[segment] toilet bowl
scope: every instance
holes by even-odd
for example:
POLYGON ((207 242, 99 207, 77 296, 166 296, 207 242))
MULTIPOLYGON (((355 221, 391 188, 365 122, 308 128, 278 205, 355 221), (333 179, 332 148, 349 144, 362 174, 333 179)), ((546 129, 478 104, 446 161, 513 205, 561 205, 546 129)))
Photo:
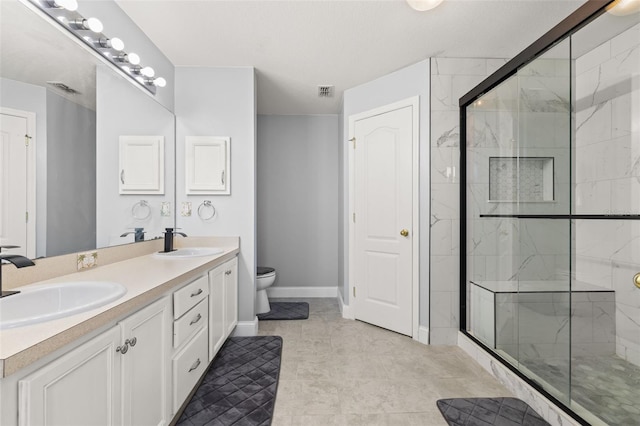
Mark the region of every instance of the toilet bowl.
POLYGON ((274 268, 266 267, 257 267, 257 277, 256 288, 257 292, 256 297, 256 306, 258 314, 266 313, 271 310, 266 290, 275 282, 276 276, 276 272, 274 268))

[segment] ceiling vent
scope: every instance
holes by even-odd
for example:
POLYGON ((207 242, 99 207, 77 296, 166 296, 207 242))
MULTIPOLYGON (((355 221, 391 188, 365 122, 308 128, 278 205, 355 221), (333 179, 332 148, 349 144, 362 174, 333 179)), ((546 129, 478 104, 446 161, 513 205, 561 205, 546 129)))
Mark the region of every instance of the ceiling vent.
POLYGON ((320 85, 322 86, 318 86, 318 97, 323 98, 329 98, 333 97, 334 91, 334 86, 330 85, 320 85))
POLYGON ((48 84, 69 94, 78 94, 81 93, 61 82, 53 81, 47 81, 47 85, 48 84))

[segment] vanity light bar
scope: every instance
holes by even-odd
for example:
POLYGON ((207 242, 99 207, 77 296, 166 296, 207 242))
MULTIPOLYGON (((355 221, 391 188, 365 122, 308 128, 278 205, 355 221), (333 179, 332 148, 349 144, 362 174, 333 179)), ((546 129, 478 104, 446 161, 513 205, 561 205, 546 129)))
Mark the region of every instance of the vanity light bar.
POLYGON ((136 53, 124 51, 124 42, 117 37, 110 38, 103 34, 103 24, 95 17, 86 18, 77 12, 77 0, 28 0, 36 7, 79 39, 88 46, 134 81, 155 95, 157 87, 166 87, 166 80, 161 77, 155 77, 155 69, 140 64, 140 58, 136 53))

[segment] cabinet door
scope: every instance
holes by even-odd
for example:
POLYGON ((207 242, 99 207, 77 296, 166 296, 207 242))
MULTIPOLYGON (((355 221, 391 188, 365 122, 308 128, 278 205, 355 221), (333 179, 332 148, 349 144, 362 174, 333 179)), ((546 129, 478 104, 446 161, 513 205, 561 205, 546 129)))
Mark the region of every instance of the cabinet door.
POLYGON ((230 195, 230 137, 196 136, 188 136, 185 138, 186 154, 186 162, 185 166, 186 174, 186 193, 192 195, 197 194, 202 195, 209 194, 214 195, 219 194, 230 195))
POLYGON ((120 136, 119 155, 119 161, 120 165, 119 174, 119 194, 164 194, 164 136, 120 136))
POLYGON ((121 425, 120 396, 121 384, 119 376, 121 356, 116 350, 120 340, 120 332, 118 327, 114 327, 19 381, 18 387, 19 397, 19 425, 76 425, 80 426, 99 425, 121 425))
POLYGON ((128 342, 128 350, 122 357, 122 370, 123 392, 122 407, 123 425, 159 425, 168 424, 170 420, 170 371, 171 341, 172 333, 171 329, 170 302, 168 296, 137 312, 120 323, 122 333, 121 344, 128 342))
POLYGON ((225 263, 209 272, 209 338, 209 362, 213 359, 224 342, 226 337, 225 316, 224 308, 225 304, 224 286, 225 280, 225 272, 228 268, 225 263))
POLYGON ((226 336, 229 336, 235 327, 238 321, 238 275, 237 258, 234 258, 223 265, 225 269, 225 320, 226 336))

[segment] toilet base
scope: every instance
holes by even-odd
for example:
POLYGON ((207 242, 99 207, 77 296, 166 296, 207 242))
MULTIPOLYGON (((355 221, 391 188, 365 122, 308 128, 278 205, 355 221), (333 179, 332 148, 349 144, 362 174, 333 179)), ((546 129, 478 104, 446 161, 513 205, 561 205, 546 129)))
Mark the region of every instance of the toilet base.
POLYGON ((258 290, 256 293, 256 304, 257 314, 261 314, 269 312, 271 309, 267 295, 266 289, 264 290, 258 290))

